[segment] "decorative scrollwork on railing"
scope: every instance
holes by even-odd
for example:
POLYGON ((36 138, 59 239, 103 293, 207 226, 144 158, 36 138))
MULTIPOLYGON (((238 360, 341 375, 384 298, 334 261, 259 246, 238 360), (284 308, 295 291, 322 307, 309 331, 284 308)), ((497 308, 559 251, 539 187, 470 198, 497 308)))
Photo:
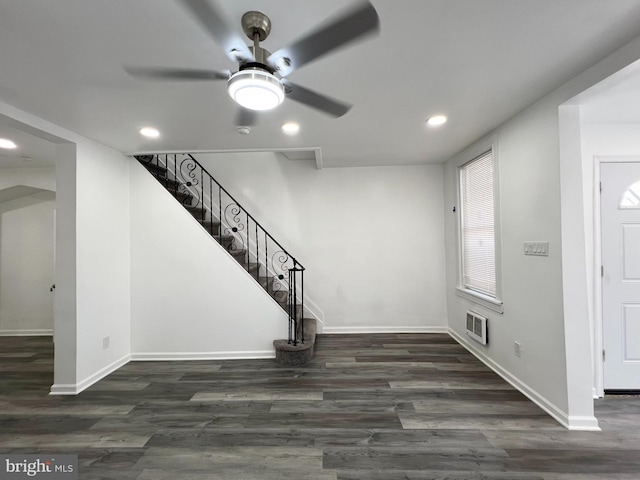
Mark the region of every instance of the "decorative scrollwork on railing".
POLYGON ((193 208, 199 206, 202 200, 201 197, 201 193, 200 189, 190 188, 192 183, 188 182, 187 184, 183 183, 179 183, 178 192, 185 195, 181 203, 185 206, 193 208))
POLYGON ((290 267, 288 263, 292 260, 288 253, 282 250, 279 250, 271 255, 271 271, 273 272, 272 279, 272 294, 277 301, 281 303, 285 302, 288 297, 289 286, 288 281, 289 276, 288 275, 290 267))
POLYGON ((223 215, 223 223, 225 226, 223 233, 232 237, 231 243, 227 248, 228 251, 232 253, 237 253, 245 249, 248 245, 245 241, 246 234, 245 233, 246 226, 241 217, 243 210, 237 203, 230 203, 224 208, 223 215))
POLYGON ((223 233, 225 236, 229 237, 228 244, 226 244, 226 248, 228 252, 232 254, 236 254, 246 250, 245 248, 244 239, 242 236, 238 237, 234 236, 228 228, 226 228, 223 233))
POLYGON ((197 162, 189 154, 180 160, 177 155, 172 159, 167 154, 166 165, 168 170, 173 172, 176 180, 180 184, 174 189, 182 198, 181 203, 187 207, 195 208, 202 204, 202 188, 199 187, 200 181, 198 177, 197 170, 200 168, 197 162))
POLYGON ((290 260, 290 255, 282 250, 280 250, 271 255, 271 260, 272 268, 276 274, 285 278, 288 274, 290 268, 287 264, 290 260))
POLYGON ((245 230, 246 227, 241 218, 241 213, 243 213, 243 209, 235 203, 229 203, 224 209, 223 215, 224 217, 224 222, 233 233, 241 232, 245 230))
POLYGON ((180 162, 180 165, 178 171, 181 177, 181 180, 185 183, 189 183, 193 186, 197 186, 200 182, 197 175, 196 170, 198 169, 198 165, 196 161, 190 156, 188 156, 180 162))

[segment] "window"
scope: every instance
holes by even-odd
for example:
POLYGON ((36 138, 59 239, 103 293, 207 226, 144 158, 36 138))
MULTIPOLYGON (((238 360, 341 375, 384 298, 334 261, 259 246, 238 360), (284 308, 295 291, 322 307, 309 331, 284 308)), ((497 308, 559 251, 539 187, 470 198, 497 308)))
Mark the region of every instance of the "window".
POLYGON ((620 203, 620 209, 636 209, 640 208, 640 181, 633 184, 625 193, 620 203))
POLYGON ((461 266, 460 291, 475 297, 486 300, 490 303, 501 305, 498 299, 497 265, 496 258, 497 247, 496 242, 496 219, 494 191, 494 168, 493 149, 492 148, 459 167, 460 237, 461 266))

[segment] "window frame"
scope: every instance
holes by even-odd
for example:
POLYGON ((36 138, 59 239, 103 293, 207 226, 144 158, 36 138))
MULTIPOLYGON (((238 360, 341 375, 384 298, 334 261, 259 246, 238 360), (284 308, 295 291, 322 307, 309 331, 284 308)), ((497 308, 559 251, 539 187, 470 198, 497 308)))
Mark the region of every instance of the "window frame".
POLYGON ((458 156, 458 161, 455 166, 456 174, 456 204, 458 205, 456 222, 457 260, 457 277, 456 294, 461 297, 502 314, 504 310, 502 298, 502 259, 499 184, 499 174, 498 141, 497 136, 490 136, 478 142, 458 156), (463 253, 464 244, 462 236, 462 215, 461 208, 462 204, 460 174, 463 167, 489 151, 492 151, 493 171, 494 244, 495 254, 496 298, 464 287, 463 262, 463 253))

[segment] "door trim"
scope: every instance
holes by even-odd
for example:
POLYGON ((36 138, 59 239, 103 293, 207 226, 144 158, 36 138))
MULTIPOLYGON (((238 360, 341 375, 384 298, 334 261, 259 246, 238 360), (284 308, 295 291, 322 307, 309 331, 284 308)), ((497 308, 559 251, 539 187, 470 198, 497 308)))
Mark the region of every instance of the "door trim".
POLYGON ((607 163, 640 163, 640 156, 636 155, 622 156, 614 156, 596 155, 593 162, 594 166, 593 176, 594 180, 593 191, 593 223, 594 227, 593 238, 593 247, 594 255, 592 267, 593 285, 593 306, 594 330, 592 335, 594 352, 594 397, 600 398, 604 396, 604 361, 602 353, 604 348, 604 327, 602 310, 603 302, 603 295, 601 271, 602 261, 602 242, 600 185, 601 179, 601 165, 607 163))

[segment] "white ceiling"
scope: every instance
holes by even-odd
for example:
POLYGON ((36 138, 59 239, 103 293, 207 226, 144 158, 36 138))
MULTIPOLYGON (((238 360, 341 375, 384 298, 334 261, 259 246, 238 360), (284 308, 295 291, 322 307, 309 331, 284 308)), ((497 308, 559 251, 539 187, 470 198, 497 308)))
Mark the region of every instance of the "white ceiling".
MULTIPOLYGON (((147 82, 129 77, 122 69, 123 65, 231 69, 235 67, 199 26, 174 0, 0 0, 0 100, 124 152, 179 151, 321 147, 324 166, 394 165, 440 163, 640 33, 640 0, 372 0, 381 20, 381 34, 323 58, 296 71, 289 78, 296 83, 354 104, 352 111, 336 120, 289 100, 263 117, 248 136, 236 134, 234 125, 235 107, 227 95, 224 82, 200 83, 147 82), (433 113, 446 113, 450 121, 438 130, 425 127, 424 120, 433 113), (301 123, 301 133, 294 138, 281 134, 280 125, 289 119, 301 123), (162 131, 161 139, 149 140, 138 136, 139 127, 153 125, 162 131)), ((272 34, 262 46, 274 52, 345 7, 345 0, 223 0, 220 5, 239 31, 239 19, 246 10, 261 10, 273 20, 272 34)), ((12 134, 4 132, 0 121, 0 136, 12 134)))
POLYGON ((582 105, 581 112, 581 120, 586 123, 601 124, 640 124, 640 60, 632 64, 608 78, 599 84, 580 95, 577 100, 582 105))
POLYGON ((0 168, 27 168, 50 167, 54 165, 56 153, 56 148, 55 144, 49 141, 24 130, 14 121, 0 114, 0 138, 5 138, 10 139, 20 147, 12 150, 0 149, 0 168))

